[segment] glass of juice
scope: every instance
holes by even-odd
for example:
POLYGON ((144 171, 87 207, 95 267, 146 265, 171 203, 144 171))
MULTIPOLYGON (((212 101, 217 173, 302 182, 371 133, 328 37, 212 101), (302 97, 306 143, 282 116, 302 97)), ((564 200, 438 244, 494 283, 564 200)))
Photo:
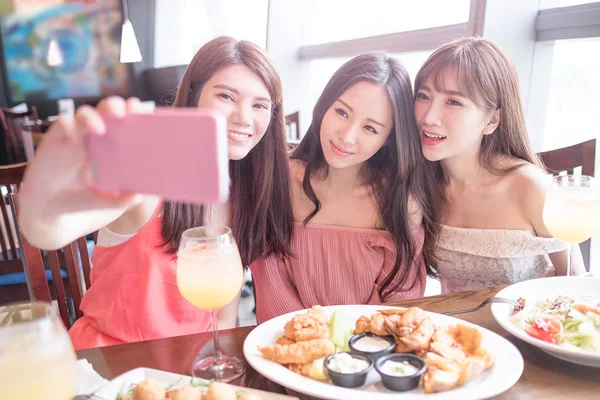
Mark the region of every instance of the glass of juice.
POLYGON ((600 188, 597 182, 593 177, 582 175, 561 175, 553 177, 553 184, 546 195, 543 212, 543 220, 547 229, 555 238, 567 243, 568 254, 567 261, 567 276, 571 275, 571 246, 588 240, 600 227, 600 188))
POLYGON ((183 232, 178 250, 177 271, 177 283, 182 296, 192 304, 199 308, 209 310, 211 314, 214 343, 214 355, 203 359, 196 360, 192 368, 193 376, 204 379, 228 382, 242 375, 245 371, 245 364, 237 358, 223 355, 220 349, 219 343, 217 322, 215 312, 232 302, 240 292, 243 282, 243 268, 239 252, 230 228, 223 226, 207 226, 189 229, 183 232))
POLYGON ((76 356, 65 327, 50 304, 41 302, 30 302, 0 306, 0 397, 5 400, 30 399, 71 400, 76 392, 76 356))

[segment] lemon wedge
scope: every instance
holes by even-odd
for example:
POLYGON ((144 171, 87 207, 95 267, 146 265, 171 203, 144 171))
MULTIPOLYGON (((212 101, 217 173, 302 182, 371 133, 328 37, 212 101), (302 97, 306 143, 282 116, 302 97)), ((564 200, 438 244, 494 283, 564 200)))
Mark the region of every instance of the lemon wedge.
POLYGON ((315 380, 322 381, 324 381, 328 379, 324 366, 324 358, 321 358, 313 361, 309 371, 309 377, 315 380))

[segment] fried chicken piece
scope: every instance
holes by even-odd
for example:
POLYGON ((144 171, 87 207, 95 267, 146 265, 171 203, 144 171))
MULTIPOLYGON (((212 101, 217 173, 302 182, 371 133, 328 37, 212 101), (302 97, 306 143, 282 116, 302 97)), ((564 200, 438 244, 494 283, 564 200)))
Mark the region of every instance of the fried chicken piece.
POLYGON ((413 351, 411 348, 402 341, 398 339, 395 339, 396 346, 394 352, 397 353, 412 353, 413 351))
POLYGON ((284 335, 285 336, 281 336, 276 339, 276 344, 283 345, 287 345, 291 344, 296 343, 294 340, 288 338, 284 335))
POLYGON ((385 326, 386 316, 382 314, 374 314, 369 318, 363 315, 357 320, 355 329, 354 334, 368 333, 372 333, 378 335, 385 336, 390 335, 385 326))
POLYGON ((316 359, 327 357, 335 352, 335 347, 334 343, 327 339, 313 339, 306 341, 301 341, 293 344, 285 345, 276 344, 263 347, 259 346, 258 349, 263 355, 266 358, 281 364, 301 364, 308 363, 316 359))
POLYGON ((312 326, 308 325, 303 328, 299 329, 293 328, 288 330, 284 330, 286 338, 291 341, 299 342, 311 340, 316 339, 325 339, 329 337, 329 330, 327 326, 328 325, 316 324, 312 326))
POLYGON ((415 351, 415 355, 419 357, 424 358, 428 351, 429 350, 417 350, 419 351, 415 351))
POLYGON ((429 393, 449 390, 475 378, 492 365, 494 356, 481 346, 483 335, 476 327, 460 324, 439 328, 432 337, 430 349, 425 358, 428 368, 424 376, 424 390, 429 393))
POLYGON ((133 400, 164 400, 165 396, 165 390, 163 386, 158 381, 147 379, 136 385, 133 394, 133 400))
POLYGON ((399 307, 396 308, 380 310, 378 312, 386 316, 400 315, 400 316, 404 314, 405 312, 409 310, 409 308, 399 307))
POLYGON ((450 360, 455 360, 467 357, 484 358, 487 366, 491 366, 491 362, 488 358, 488 353, 481 347, 483 336, 480 330, 475 327, 462 324, 458 324, 443 327, 436 331, 432 338, 431 350, 450 360))
POLYGON ((263 398, 255 394, 242 392, 238 392, 237 395, 237 400, 263 400, 263 398))
POLYGON ((300 364, 288 364, 287 366, 291 371, 304 376, 309 376, 310 370, 313 363, 312 360, 311 362, 300 364))
POLYGON ((428 350, 434 331, 434 327, 433 323, 423 310, 417 307, 412 307, 399 314, 386 318, 385 325, 388 331, 399 341, 403 342, 410 351, 424 351, 428 350))
POLYGON ((354 331, 352 332, 355 334, 361 334, 367 332, 368 329, 371 321, 368 317, 364 316, 360 316, 358 320, 356 322, 356 326, 354 331))
POLYGON ((396 347, 395 352, 400 353, 408 353, 417 352, 424 355, 429 348, 431 338, 435 330, 433 323, 424 311, 416 306, 409 308, 398 308, 382 310, 368 318, 362 315, 357 321, 354 334, 368 332, 384 336, 389 335, 393 335, 396 341, 396 347))
POLYGON ((166 400, 203 400, 204 396, 203 392, 198 388, 188 385, 178 389, 171 390, 166 393, 166 400))
POLYGON ((400 340, 404 342, 407 346, 415 351, 424 351, 428 350, 434 331, 433 322, 429 319, 425 319, 418 325, 414 327, 406 327, 401 329, 400 340))
POLYGON ((429 352, 425 356, 425 360, 427 365, 427 369, 423 376, 423 386, 425 393, 431 393, 448 391, 458 386, 461 375, 461 368, 456 364, 435 353, 429 352))
POLYGON ((329 320, 325 312, 321 306, 315 305, 305 313, 301 314, 296 314, 284 327, 284 333, 285 337, 295 342, 304 341, 315 339, 326 339, 329 335, 329 330, 327 325, 329 320))
POLYGON ((220 382, 213 382, 209 387, 206 393, 206 400, 236 400, 237 396, 236 392, 233 386, 220 382))
POLYGON ((329 322, 329 317, 323 308, 319 305, 314 305, 307 311, 307 315, 323 324, 328 324, 329 322))

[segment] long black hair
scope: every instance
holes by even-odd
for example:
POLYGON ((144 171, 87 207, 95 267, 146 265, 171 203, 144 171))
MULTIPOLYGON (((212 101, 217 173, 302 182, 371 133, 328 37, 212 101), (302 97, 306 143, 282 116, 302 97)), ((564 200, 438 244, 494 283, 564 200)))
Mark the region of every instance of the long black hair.
POLYGON ((378 206, 380 216, 386 230, 390 232, 397 247, 397 255, 393 269, 379 288, 379 294, 382 299, 388 294, 404 284, 409 275, 413 259, 418 256, 411 226, 408 205, 410 194, 414 199, 422 211, 426 242, 423 250, 427 257, 432 250, 430 238, 435 237, 437 229, 433 221, 435 208, 429 202, 428 179, 433 172, 432 166, 427 163, 422 154, 419 134, 414 116, 412 87, 409 75, 401 63, 385 52, 367 52, 356 57, 347 62, 334 73, 314 107, 312 122, 304 138, 292 154, 292 159, 300 160, 306 166, 303 181, 303 190, 316 207, 303 223, 308 223, 320 210, 321 204, 311 184, 311 176, 316 173, 327 172, 328 167, 320 142, 321 123, 325 114, 335 101, 349 88, 358 82, 365 81, 384 86, 386 90, 394 112, 392 131, 387 141, 376 154, 367 161, 361 173, 365 182, 369 184, 378 206), (395 278, 400 272, 400 279, 395 278))
MULTIPOLYGON (((178 89, 174 107, 196 107, 203 85, 220 69, 228 65, 237 64, 245 65, 262 79, 268 89, 273 105, 271 119, 265 134, 258 144, 242 160, 230 160, 229 165, 231 183, 230 198, 231 227, 239 249, 244 265, 248 265, 257 258, 274 254, 284 257, 290 255, 290 246, 293 229, 293 218, 289 186, 289 167, 282 96, 282 90, 280 78, 271 60, 259 47, 248 41, 238 41, 229 37, 220 37, 205 44, 197 53, 187 68, 178 89)), ((163 243, 169 253, 177 252, 181 235, 187 229, 204 224, 205 206, 171 202, 164 202, 163 207, 162 233, 163 243)))

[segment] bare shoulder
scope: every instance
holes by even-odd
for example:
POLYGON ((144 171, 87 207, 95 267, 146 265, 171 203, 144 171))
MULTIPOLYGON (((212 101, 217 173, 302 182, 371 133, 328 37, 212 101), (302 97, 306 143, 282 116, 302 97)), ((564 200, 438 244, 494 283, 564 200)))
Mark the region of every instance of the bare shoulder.
POLYGON ((314 205, 303 190, 303 182, 305 171, 305 165, 299 160, 290 159, 289 163, 290 167, 290 185, 293 211, 294 217, 296 221, 303 221, 314 209, 314 205))
POLYGON ((289 162, 291 181, 294 183, 299 183, 301 184, 303 180, 305 172, 305 166, 303 162, 299 160, 295 159, 290 159, 289 162))
POLYGON ((522 200, 527 201, 527 199, 539 197, 540 195, 544 196, 549 187, 551 180, 546 172, 537 166, 527 163, 514 170, 508 175, 510 188, 522 200))
POLYGON ((289 160, 290 172, 290 185, 292 200, 295 201, 299 201, 305 197, 303 186, 303 181, 306 168, 303 162, 299 160, 291 159, 289 160))
POLYGON ((531 164, 526 164, 510 173, 510 190, 514 195, 518 201, 518 205, 524 218, 529 222, 538 234, 546 230, 543 228, 542 216, 545 196, 551 184, 550 176, 543 169, 531 164))

